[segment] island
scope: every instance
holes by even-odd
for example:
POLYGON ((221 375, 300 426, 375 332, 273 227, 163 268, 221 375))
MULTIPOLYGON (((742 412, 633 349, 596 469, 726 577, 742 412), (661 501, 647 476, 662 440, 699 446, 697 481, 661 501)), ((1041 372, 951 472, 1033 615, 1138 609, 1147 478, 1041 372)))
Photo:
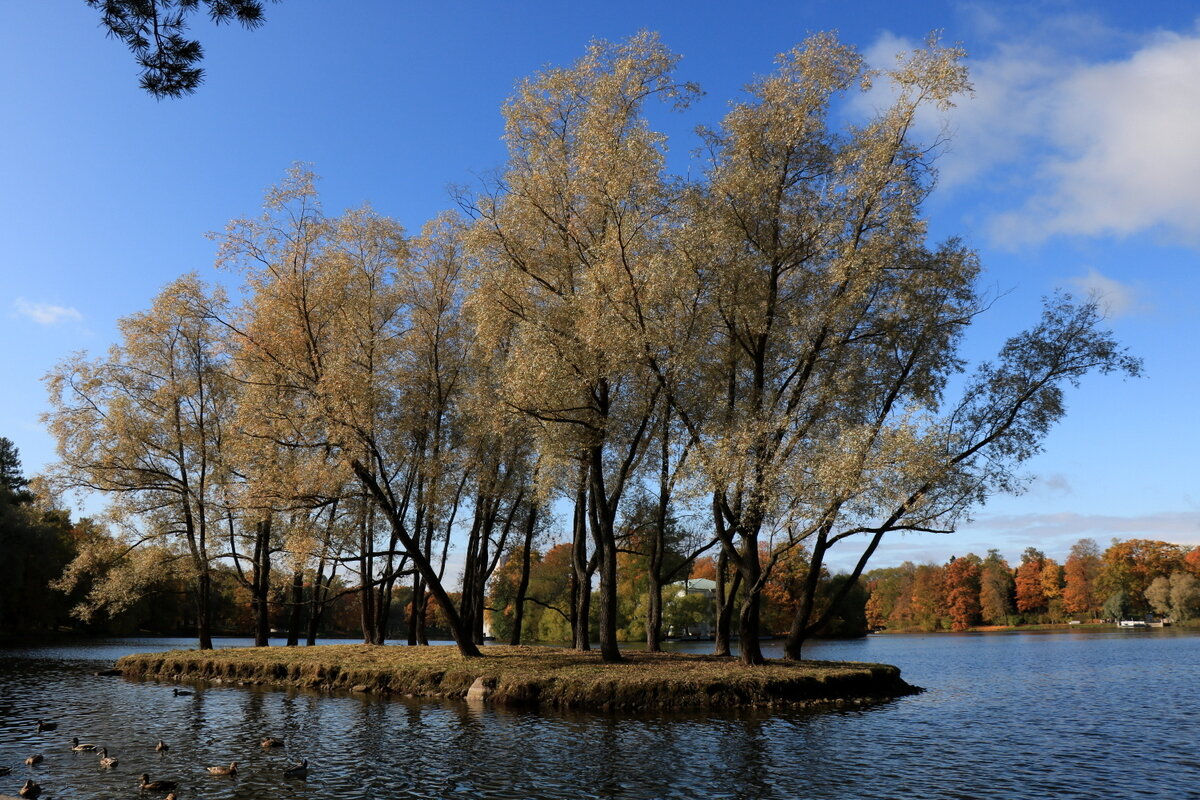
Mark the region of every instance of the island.
POLYGON ((482 657, 465 659, 451 646, 414 647, 359 645, 329 645, 307 648, 272 647, 174 651, 128 655, 115 664, 125 678, 200 685, 260 686, 405 697, 460 699, 506 706, 605 711, 638 710, 671 711, 755 708, 836 708, 881 702, 922 691, 902 680, 898 667, 871 663, 816 661, 773 661, 751 668, 731 658, 700 654, 624 652, 624 663, 604 664, 599 653, 533 646, 488 646, 482 657))

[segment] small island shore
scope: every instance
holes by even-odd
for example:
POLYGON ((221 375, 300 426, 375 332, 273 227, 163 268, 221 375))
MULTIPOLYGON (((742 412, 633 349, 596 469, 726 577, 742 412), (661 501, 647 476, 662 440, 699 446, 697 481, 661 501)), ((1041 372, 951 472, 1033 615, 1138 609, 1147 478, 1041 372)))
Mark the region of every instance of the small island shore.
POLYGON ((747 667, 732 659, 698 654, 625 652, 626 664, 603 664, 598 653, 530 646, 488 646, 479 659, 463 659, 452 646, 415 647, 354 645, 329 645, 309 648, 235 648, 205 651, 174 651, 123 656, 115 665, 126 678, 205 684, 263 686, 399 696, 476 700, 498 705, 579 710, 645 710, 668 711, 788 707, 837 707, 878 702, 922 691, 902 680, 897 666, 867 663, 816 661, 771 661, 762 667, 747 667))

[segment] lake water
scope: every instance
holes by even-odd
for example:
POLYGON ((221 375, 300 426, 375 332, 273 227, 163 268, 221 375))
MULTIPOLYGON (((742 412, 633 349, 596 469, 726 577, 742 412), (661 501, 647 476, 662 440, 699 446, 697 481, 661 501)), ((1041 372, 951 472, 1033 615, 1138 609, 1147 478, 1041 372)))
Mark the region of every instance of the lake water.
POLYGON ((193 646, 190 640, 147 639, 0 650, 0 766, 13 766, 13 774, 0 778, 0 794, 14 794, 27 776, 39 782, 50 799, 136 797, 139 774, 179 782, 181 800, 192 798, 741 798, 1200 798, 1200 636, 1170 630, 966 635, 889 635, 811 645, 808 657, 886 662, 900 666, 907 681, 928 688, 926 693, 862 710, 820 713, 627 715, 540 713, 469 707, 465 703, 398 700, 224 687, 174 697, 169 686, 92 675, 125 653, 193 646), (71 753, 70 736, 104 745, 121 760, 116 770, 100 770, 96 755, 71 753), (281 771, 299 757, 310 761, 308 780, 286 778, 281 771), (236 778, 209 776, 206 765, 239 763, 236 778), (258 743, 266 735, 285 737, 288 747, 265 751, 258 743), (34 733, 39 716, 59 723, 55 732, 34 733), (46 761, 32 769, 21 764, 29 754, 44 753, 46 761), (160 737, 172 746, 166 756, 152 749, 160 737))

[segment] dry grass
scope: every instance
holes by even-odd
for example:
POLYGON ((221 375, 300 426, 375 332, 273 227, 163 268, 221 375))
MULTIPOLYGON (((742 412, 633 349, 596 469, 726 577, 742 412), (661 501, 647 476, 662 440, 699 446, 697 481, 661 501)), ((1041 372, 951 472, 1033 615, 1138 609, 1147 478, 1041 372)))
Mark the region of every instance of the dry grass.
POLYGON ((627 652, 625 664, 604 664, 596 653, 538 647, 488 646, 482 658, 463 659, 453 646, 423 647, 353 645, 331 645, 307 648, 236 648, 211 651, 176 651, 126 656, 116 664, 126 677, 177 681, 262 685, 431 697, 463 698, 478 678, 488 690, 488 702, 508 705, 545 706, 568 709, 640 709, 671 710, 845 704, 892 698, 917 691, 900 679, 899 670, 889 665, 818 661, 791 662, 773 661, 762 667, 746 667, 731 659, 704 655, 627 652))

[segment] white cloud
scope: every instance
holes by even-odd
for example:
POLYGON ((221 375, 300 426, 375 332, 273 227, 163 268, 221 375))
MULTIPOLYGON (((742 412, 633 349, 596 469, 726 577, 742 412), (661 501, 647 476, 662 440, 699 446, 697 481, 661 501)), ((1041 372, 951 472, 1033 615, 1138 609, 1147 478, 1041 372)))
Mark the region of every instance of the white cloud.
POLYGON ((1069 279, 1069 283, 1076 287, 1084 296, 1095 299, 1109 318, 1116 318, 1133 314, 1147 309, 1147 304, 1142 301, 1137 290, 1133 287, 1104 275, 1090 267, 1085 275, 1069 279))
MULTIPOLYGON (((916 533, 886 537, 871 561, 870 567, 895 566, 906 560, 916 563, 945 563, 952 556, 961 556, 971 552, 981 556, 994 547, 1009 560, 1015 560, 1026 547, 1036 547, 1060 562, 1065 559, 1072 545, 1081 538, 1094 538, 1103 550, 1114 539, 1146 538, 1187 545, 1200 545, 1200 512, 1184 511, 1125 516, 1067 513, 984 515, 962 526, 953 534, 916 533)), ((833 571, 850 571, 861 550, 862 540, 850 539, 839 549, 831 549, 827 562, 833 571)))
POLYGON ((1200 203, 1200 148, 1196 148, 1195 133, 1200 127, 1200 37, 1164 33, 1125 60, 1079 67, 1059 81, 1045 86, 1039 99, 1048 114, 1046 134, 1051 151, 1037 168, 1045 187, 1031 197, 1024 207, 1004 216, 999 223, 1011 233, 1018 228, 1034 241, 1057 233, 1091 236, 1103 234, 1127 235, 1153 229, 1188 242, 1200 242, 1200 216, 1194 211, 1200 203))
POLYGON ((1184 544, 1200 544, 1200 512, 1162 512, 1131 516, 1101 515, 1070 513, 1003 515, 985 515, 963 527, 962 532, 1000 534, 1011 540, 1023 539, 1036 546, 1038 541, 1092 537, 1103 543, 1108 537, 1127 538, 1149 538, 1184 544))
MULTIPOLYGON (((956 107, 945 113, 929 112, 919 121, 918 136, 927 141, 945 127, 953 137, 939 164, 943 189, 963 188, 995 194, 1002 205, 991 221, 990 232, 997 241, 1018 244, 1036 243, 1054 235, 1125 236, 1148 231, 1191 244, 1200 244, 1200 150, 1195 141, 1200 122, 1200 35, 1160 32, 1130 45, 1128 34, 1100 29, 1090 17, 1048 19, 1018 40, 999 41, 987 57, 967 59, 975 94, 960 99, 956 107), (1102 44, 1110 51, 1114 45, 1127 55, 1104 61, 1081 58, 1076 52, 1102 44)), ((895 53, 917 44, 885 33, 865 52, 870 64, 887 67, 895 53)), ((886 103, 886 89, 854 103, 860 111, 886 103)), ((989 35, 1004 35, 998 25, 986 26, 989 35)))
POLYGON ((30 319, 42 325, 53 325, 66 320, 82 321, 83 316, 77 309, 45 303, 30 302, 24 298, 18 298, 12 303, 16 314, 30 319))

